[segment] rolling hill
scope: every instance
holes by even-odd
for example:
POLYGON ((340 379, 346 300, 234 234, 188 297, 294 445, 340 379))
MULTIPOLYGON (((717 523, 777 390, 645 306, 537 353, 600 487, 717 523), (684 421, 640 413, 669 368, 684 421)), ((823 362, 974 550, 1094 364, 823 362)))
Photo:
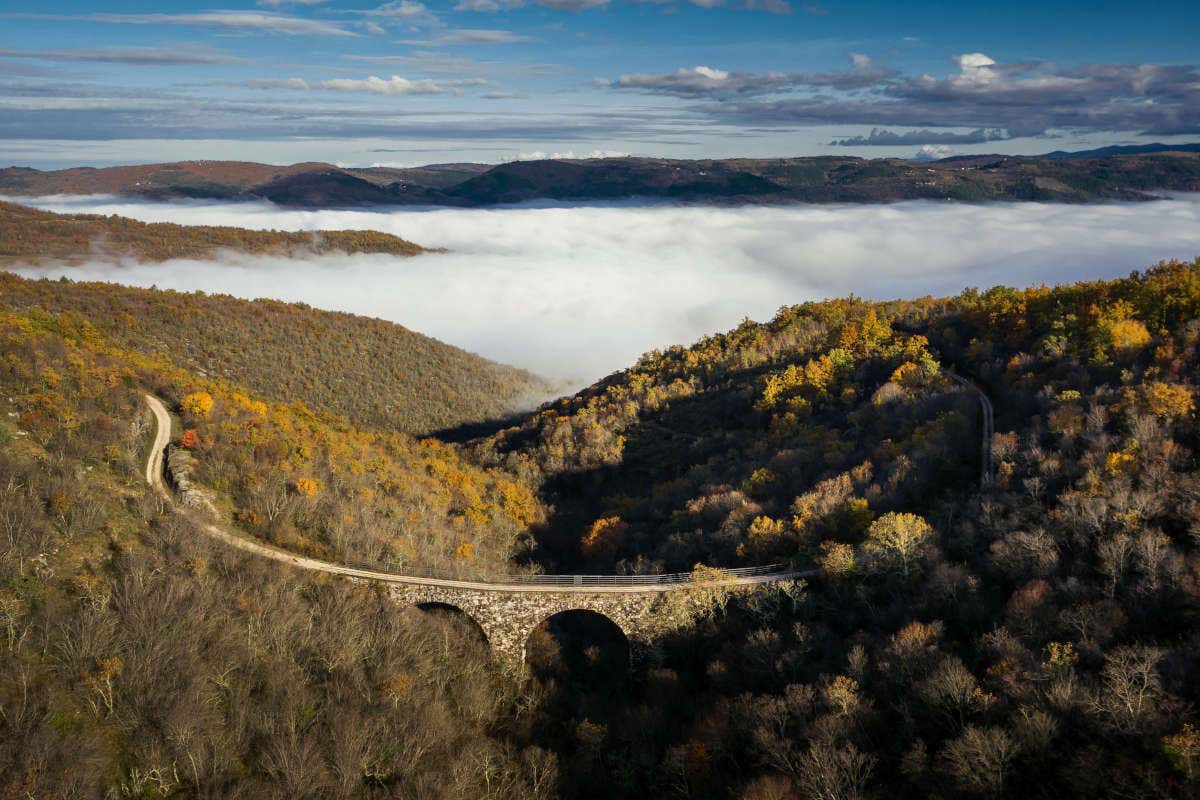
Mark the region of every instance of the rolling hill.
POLYGON ((528 372, 495 363, 390 322, 268 300, 246 301, 227 296, 130 288, 112 284, 24 279, 9 273, 0 273, 0 307, 73 314, 125 349, 150 355, 163 353, 177 365, 207 376, 226 379, 280 402, 301 401, 311 409, 341 415, 363 427, 420 433, 501 417, 532 407, 555 393, 552 384, 528 372))
POLYGON ((222 251, 233 251, 250 254, 292 255, 299 256, 328 253, 381 253, 400 256, 411 256, 427 251, 420 246, 390 234, 360 230, 301 232, 261 231, 229 227, 187 226, 170 223, 146 223, 122 217, 79 214, 58 214, 0 201, 0 265, 59 263, 74 264, 97 258, 151 262, 180 258, 205 258, 222 251))
POLYGON ((1052 202, 1094 202, 1108 200, 1144 200, 1166 191, 1200 191, 1200 152, 1153 152, 1071 156, 964 156, 922 164, 904 160, 843 157, 702 160, 694 161, 647 158, 519 161, 493 166, 456 164, 407 169, 379 168, 348 169, 326 164, 299 164, 286 167, 234 162, 193 162, 98 169, 84 168, 46 172, 16 167, 0 170, 0 194, 23 195, 110 193, 155 199, 198 197, 225 199, 266 199, 283 205, 320 206, 379 204, 477 207, 540 200, 580 201, 585 200, 657 199, 685 202, 884 202, 912 199, 976 201, 1029 200, 1052 202))

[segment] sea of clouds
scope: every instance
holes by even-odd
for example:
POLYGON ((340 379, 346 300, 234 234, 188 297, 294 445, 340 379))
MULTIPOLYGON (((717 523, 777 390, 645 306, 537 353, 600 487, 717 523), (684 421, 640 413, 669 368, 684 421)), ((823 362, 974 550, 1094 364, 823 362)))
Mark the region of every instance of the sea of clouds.
POLYGON ((231 255, 215 260, 181 260, 158 264, 119 264, 98 260, 80 267, 18 268, 21 274, 226 293, 246 298, 271 297, 388 319, 485 356, 580 385, 630 364, 643 352, 731 328, 744 318, 767 319, 780 305, 851 294, 873 299, 957 293, 967 286, 1023 285, 1113 277, 1168 259, 1200 256, 1200 195, 1146 203, 1093 205, 904 203, 861 206, 708 207, 662 205, 548 206, 477 210, 441 209, 299 210, 262 203, 152 203, 106 197, 50 197, 19 201, 54 211, 117 214, 142 220, 289 230, 360 228, 384 231, 449 252, 402 258, 371 255, 314 257, 306 260, 231 255))

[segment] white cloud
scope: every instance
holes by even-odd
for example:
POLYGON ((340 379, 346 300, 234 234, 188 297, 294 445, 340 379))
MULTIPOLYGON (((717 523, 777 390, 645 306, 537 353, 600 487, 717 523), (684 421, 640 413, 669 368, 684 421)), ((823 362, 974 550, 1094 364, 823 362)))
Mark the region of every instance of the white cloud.
POLYGON ((409 28, 441 25, 439 17, 419 0, 392 0, 377 7, 365 10, 347 9, 341 13, 360 15, 366 20, 365 25, 373 32, 384 30, 384 26, 404 26, 409 28))
POLYGON ((495 12, 507 9, 521 7, 525 4, 523 0, 460 0, 453 8, 457 11, 495 12))
MULTIPOLYGON (((785 15, 791 14, 792 10, 788 0, 744 0, 744 7, 748 10, 759 10, 774 14, 785 15)), ((810 9, 815 7, 805 6, 806 13, 815 13, 810 9)))
POLYGON ((304 91, 325 90, 344 92, 361 92, 384 95, 427 95, 442 94, 456 89, 464 85, 479 85, 479 81, 459 81, 441 82, 428 79, 408 79, 397 75, 387 79, 375 76, 370 76, 363 79, 341 78, 313 81, 297 77, 280 79, 259 79, 248 81, 247 85, 256 88, 300 90, 304 91))
POLYGON ((531 37, 504 30, 486 29, 456 29, 443 32, 431 38, 418 40, 402 40, 403 44, 422 46, 449 46, 479 44, 502 44, 534 41, 531 37))
POLYGON ((955 61, 962 71, 977 70, 982 69, 996 65, 996 61, 984 54, 978 53, 961 54, 955 57, 955 61))
POLYGON ((588 153, 577 154, 573 151, 550 152, 542 151, 520 152, 516 158, 517 161, 532 160, 559 159, 563 160, 609 158, 620 158, 629 156, 628 152, 603 150, 593 150, 588 153))
POLYGON ((316 6, 330 1, 328 0, 256 0, 256 5, 263 7, 273 8, 277 9, 283 7, 292 5, 307 6, 316 6))
POLYGON ((829 87, 839 89, 858 89, 878 84, 896 75, 895 71, 875 67, 870 57, 859 53, 847 53, 852 66, 848 71, 829 73, 800 73, 729 71, 701 65, 664 74, 642 73, 624 74, 612 81, 597 79, 594 83, 599 86, 692 98, 726 99, 740 96, 744 97, 790 91, 805 87, 829 87))
POLYGON ((151 204, 120 200, 54 198, 37 204, 57 210, 123 214, 145 220, 287 229, 372 228, 450 251, 402 261, 382 256, 323 257, 310 260, 238 257, 212 262, 179 261, 161 265, 123 266, 104 264, 48 272, 77 278, 285 299, 389 319, 492 358, 583 383, 627 365, 648 349, 693 341, 703 334, 735 327, 742 318, 768 319, 781 304, 853 293, 872 298, 954 294, 967 286, 1022 285, 1119 276, 1167 257, 1191 258, 1200 253, 1200 196, 1152 203, 1091 205, 898 203, 886 205, 753 207, 599 206, 471 210, 286 210, 266 204, 151 204))
POLYGON ((872 65, 872 60, 869 55, 855 52, 849 52, 848 55, 852 63, 853 68, 861 70, 869 69, 872 65))
POLYGON ((370 16, 410 19, 424 17, 431 13, 424 4, 415 0, 394 0, 367 12, 370 16))
POLYGON ((64 20, 80 20, 116 24, 147 25, 176 25, 206 27, 237 31, 255 31, 294 35, 355 36, 352 32, 332 23, 271 13, 240 11, 206 11, 186 14, 147 13, 143 14, 97 13, 82 15, 38 14, 9 14, 4 16, 37 19, 64 20))
POLYGON ((192 47, 159 48, 143 47, 124 48, 96 48, 27 50, 13 49, 0 49, 0 57, 56 61, 109 63, 143 65, 217 65, 245 63, 245 59, 210 50, 192 47))
POLYGON ((961 86, 978 85, 986 85, 995 82, 998 76, 994 69, 996 62, 991 58, 982 53, 970 53, 955 56, 954 60, 960 70, 960 74, 951 78, 951 80, 961 86))
POLYGON ((953 149, 949 145, 941 144, 926 144, 921 146, 913 160, 922 161, 931 161, 938 160, 949 157, 953 153, 953 149))
POLYGON ((604 7, 608 5, 609 0, 537 0, 537 4, 549 8, 558 10, 575 11, 581 11, 604 7))

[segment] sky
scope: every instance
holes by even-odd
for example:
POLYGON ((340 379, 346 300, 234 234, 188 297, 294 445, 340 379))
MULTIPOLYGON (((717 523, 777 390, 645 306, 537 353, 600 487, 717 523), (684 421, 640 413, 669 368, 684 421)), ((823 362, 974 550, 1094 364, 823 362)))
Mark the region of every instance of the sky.
POLYGON ((133 0, 0 0, 0 163, 48 168, 197 159, 235 159, 282 163, 316 160, 355 166, 617 155, 682 157, 844 155, 922 157, 981 152, 1033 153, 1113 144, 1200 141, 1200 4, 1192 0, 1153 2, 961 2, 849 0, 390 0, 220 0, 214 5, 166 0, 151 5, 133 0))
POLYGON ((366 228, 389 232, 446 251, 407 258, 368 254, 293 258, 228 254, 202 261, 132 264, 106 259, 98 242, 93 260, 82 266, 18 269, 22 274, 227 293, 246 298, 271 297, 391 320, 495 360, 521 366, 577 388, 632 363, 643 353, 734 328, 744 318, 768 320, 781 305, 852 294, 871 299, 956 295, 966 286, 1026 285, 1123 276, 1167 258, 1193 258, 1200 254, 1200 194, 1166 200, 1094 205, 1021 203, 968 204, 909 202, 881 205, 806 205, 723 207, 621 204, 554 205, 484 209, 284 209, 271 204, 200 201, 157 203, 128 198, 62 197, 22 200, 54 211, 116 214, 144 220, 291 230, 366 228))

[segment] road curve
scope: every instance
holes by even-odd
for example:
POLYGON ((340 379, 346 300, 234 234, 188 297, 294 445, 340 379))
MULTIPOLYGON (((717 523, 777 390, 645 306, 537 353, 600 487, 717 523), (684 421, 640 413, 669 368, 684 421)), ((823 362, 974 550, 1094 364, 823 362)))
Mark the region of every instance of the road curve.
POLYGON ((171 427, 169 415, 164 405, 156 398, 146 393, 145 398, 152 411, 156 421, 156 428, 153 446, 147 461, 145 476, 148 483, 157 491, 163 494, 168 494, 162 479, 165 450, 169 440, 171 427))
MULTIPOLYGON (((622 585, 582 585, 560 584, 536 585, 514 583, 470 581, 403 575, 349 567, 302 556, 265 544, 247 539, 210 522, 196 518, 197 524, 205 533, 229 546, 299 568, 357 579, 399 584, 433 586, 507 593, 599 593, 646 594, 689 589, 690 583, 622 585)), ((151 487, 168 499, 171 495, 163 480, 163 458, 170 434, 170 417, 165 406, 157 397, 147 394, 145 398, 153 413, 157 424, 153 448, 147 461, 146 478, 151 487)), ((786 571, 762 575, 729 577, 721 585, 745 585, 766 584, 811 577, 818 574, 818 570, 786 571)))
POLYGON ((952 380, 976 394, 979 399, 982 413, 981 472, 980 480, 983 487, 991 484, 993 479, 992 466, 992 445, 994 433, 994 410, 991 400, 979 386, 970 380, 946 368, 941 368, 941 372, 952 380))

